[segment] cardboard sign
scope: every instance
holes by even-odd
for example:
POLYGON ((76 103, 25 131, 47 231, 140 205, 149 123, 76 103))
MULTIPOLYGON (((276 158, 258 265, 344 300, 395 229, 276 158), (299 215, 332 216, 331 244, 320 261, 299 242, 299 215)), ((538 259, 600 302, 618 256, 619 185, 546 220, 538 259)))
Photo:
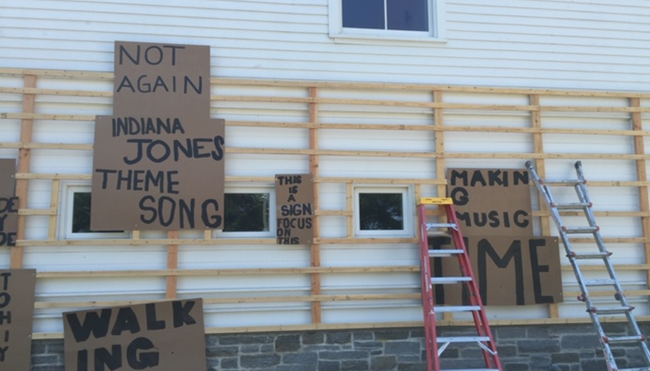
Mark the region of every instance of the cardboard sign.
POLYGON ((102 370, 125 371, 139 370, 164 371, 204 371, 206 367, 205 344, 202 299, 192 299, 160 302, 130 306, 64 313, 64 335, 65 371, 98 371, 102 370))
POLYGON ((447 169, 448 195, 453 199, 460 226, 465 236, 504 236, 508 235, 533 236, 533 228, 531 218, 530 186, 527 171, 510 169, 447 169))
POLYGON ((4 159, 0 159, 0 246, 15 246, 17 233, 18 215, 18 199, 15 195, 15 160, 4 159))
MULTIPOLYGON (((490 237, 466 237, 466 245, 479 291, 484 305, 526 305, 556 303, 562 302, 562 290, 561 271, 558 242, 558 237, 488 236, 490 237)), ((461 284, 446 285, 441 289, 436 285, 436 302, 448 305, 467 305, 467 298, 461 289, 461 284)), ((433 258, 431 267, 433 276, 446 277, 461 277, 456 257, 448 258, 433 258), (450 259, 454 259, 454 264, 449 264, 450 259)), ((431 237, 429 242, 432 248, 450 248, 451 237, 431 237)))
POLYGON ((114 230, 223 229, 223 211, 225 132, 225 121, 210 118, 210 51, 208 46, 115 42, 114 116, 98 116, 96 122, 92 183, 91 230, 114 230))
POLYGON ((35 294, 36 271, 31 269, 20 269, 16 270, 0 270, 0 370, 30 370, 31 352, 32 328, 35 294))
POLYGON ((288 175, 276 175, 275 179, 276 187, 277 244, 312 244, 314 233, 313 229, 314 205, 314 195, 313 176, 310 174, 301 174, 299 175, 292 174, 288 175))

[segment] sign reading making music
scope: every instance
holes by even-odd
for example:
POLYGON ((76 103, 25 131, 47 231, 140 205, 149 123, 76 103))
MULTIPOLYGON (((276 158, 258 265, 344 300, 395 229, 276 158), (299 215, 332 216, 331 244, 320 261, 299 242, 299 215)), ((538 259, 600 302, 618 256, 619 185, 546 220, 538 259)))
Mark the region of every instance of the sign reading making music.
POLYGON ((210 46, 115 42, 114 116, 97 116, 96 124, 92 184, 91 229, 98 231, 112 230, 223 229, 223 202, 225 137, 224 120, 210 119, 210 46))

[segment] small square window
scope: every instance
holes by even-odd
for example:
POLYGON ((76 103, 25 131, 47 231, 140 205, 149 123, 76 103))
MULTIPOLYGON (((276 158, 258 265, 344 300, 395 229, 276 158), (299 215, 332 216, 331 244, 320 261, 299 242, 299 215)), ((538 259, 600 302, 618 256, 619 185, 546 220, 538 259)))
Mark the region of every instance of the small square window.
POLYGON ((60 216, 60 235, 67 239, 83 239, 106 238, 123 238, 129 236, 126 231, 93 231, 90 226, 92 193, 91 195, 91 185, 64 185, 62 195, 62 204, 60 216))
POLYGON ((355 224, 356 234, 360 236, 388 235, 401 236, 412 235, 413 225, 413 208, 410 204, 410 200, 408 188, 404 187, 395 188, 371 187, 355 188, 355 224))
POLYGON ((224 225, 223 230, 215 233, 224 237, 275 237, 275 199, 274 188, 270 187, 232 187, 226 188, 224 196, 224 225))

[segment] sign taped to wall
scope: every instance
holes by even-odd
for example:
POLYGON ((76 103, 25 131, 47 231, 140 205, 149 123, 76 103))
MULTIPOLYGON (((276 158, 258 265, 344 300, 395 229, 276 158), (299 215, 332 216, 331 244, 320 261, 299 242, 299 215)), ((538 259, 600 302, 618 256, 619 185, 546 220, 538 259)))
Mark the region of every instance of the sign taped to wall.
POLYGON ((15 160, 11 159, 0 159, 0 246, 15 246, 17 234, 18 214, 18 199, 15 195, 15 160))
POLYGON ((146 304, 64 313, 64 335, 65 371, 98 371, 103 370, 126 371, 145 370, 158 371, 205 371, 206 367, 204 324, 202 299, 191 299, 159 302, 146 304))
POLYGON ((275 175, 276 192, 277 240, 277 244, 312 244, 314 236, 314 193, 313 176, 310 174, 286 174, 286 175, 275 175))
POLYGON ((448 184, 448 196, 453 199, 461 229, 465 236, 495 236, 518 235, 533 236, 533 231, 531 216, 531 191, 527 171, 514 169, 464 169, 448 168, 446 173, 448 184))
POLYGON ((32 329, 35 295, 36 270, 32 269, 14 269, 10 270, 0 270, 0 370, 30 370, 32 329))
MULTIPOLYGON (((559 247, 557 237, 494 236, 464 238, 474 274, 484 305, 526 305, 559 303, 563 301, 559 247)), ((437 302, 449 305, 460 305, 464 300, 460 285, 446 285, 442 287, 436 287, 437 302)), ((433 276, 446 277, 457 277, 461 275, 456 264, 443 264, 447 259, 433 258, 431 267, 433 276)), ((451 237, 431 237, 428 242, 433 249, 449 249, 452 242, 451 237)))
POLYGON ((97 116, 95 136, 92 185, 91 230, 120 230, 223 229, 225 126, 224 120, 210 119, 210 46, 115 42, 114 116, 97 116))

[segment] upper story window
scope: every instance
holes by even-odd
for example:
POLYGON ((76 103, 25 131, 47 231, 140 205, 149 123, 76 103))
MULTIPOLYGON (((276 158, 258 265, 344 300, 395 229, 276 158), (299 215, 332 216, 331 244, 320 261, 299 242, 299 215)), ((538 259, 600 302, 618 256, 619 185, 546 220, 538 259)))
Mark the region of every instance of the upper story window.
POLYGON ((61 191, 62 199, 59 232, 60 238, 67 239, 85 239, 108 238, 124 238, 128 237, 129 233, 125 231, 98 231, 92 230, 90 226, 91 206, 91 186, 88 184, 78 184, 64 183, 61 191))
POLYGON ((443 12, 444 0, 330 0, 329 6, 330 18, 330 37, 337 38, 389 39, 418 40, 439 40, 443 38, 444 25, 443 12))
POLYGON ((273 187, 255 186, 241 186, 237 187, 226 187, 224 197, 224 222, 223 231, 215 232, 215 236, 232 237, 274 237, 276 232, 275 223, 275 193, 273 187))

